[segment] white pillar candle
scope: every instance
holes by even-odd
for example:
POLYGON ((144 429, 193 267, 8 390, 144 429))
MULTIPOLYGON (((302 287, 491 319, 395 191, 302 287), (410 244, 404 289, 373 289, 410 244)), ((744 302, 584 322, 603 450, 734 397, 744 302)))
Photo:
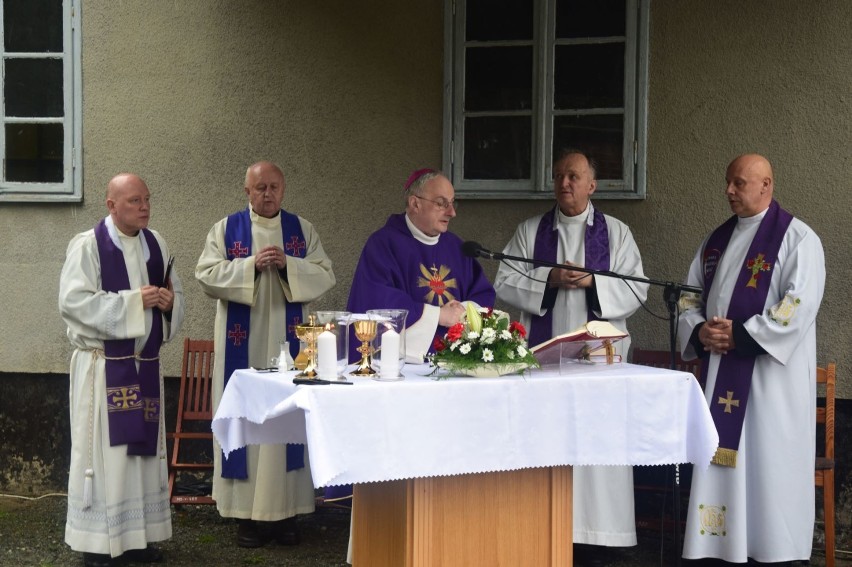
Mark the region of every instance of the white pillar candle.
POLYGON ((336 367, 337 361, 337 352, 336 337, 333 332, 326 330, 321 333, 317 340, 318 373, 320 378, 325 379, 334 379, 337 375, 336 367))
POLYGON ((400 336, 394 329, 387 329, 381 336, 381 376, 384 378, 396 378, 399 373, 399 364, 400 336))

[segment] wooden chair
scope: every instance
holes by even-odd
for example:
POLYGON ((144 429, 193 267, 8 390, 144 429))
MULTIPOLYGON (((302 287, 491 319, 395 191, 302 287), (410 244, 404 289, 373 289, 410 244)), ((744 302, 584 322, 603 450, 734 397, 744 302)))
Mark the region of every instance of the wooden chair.
MULTIPOLYGON (((675 526, 672 517, 664 517, 663 510, 667 495, 672 493, 670 485, 673 472, 670 467, 635 467, 634 472, 634 489, 636 493, 636 527, 664 533, 683 528, 684 517, 682 517, 680 527, 675 526), (653 511, 659 509, 659 516, 653 511)), ((669 351, 661 350, 649 350, 633 348, 630 362, 636 364, 668 369, 671 368, 669 351)), ((688 498, 691 475, 691 465, 680 465, 680 487, 681 509, 686 511, 685 502, 688 498)), ((701 359, 685 361, 676 353, 675 366, 677 370, 692 373, 700 382, 701 359)))
MULTIPOLYGON (((632 351, 631 362, 635 364, 670 369, 670 352, 662 350, 649 350, 634 348, 632 351)), ((685 362, 678 352, 675 358, 675 369, 681 371, 692 373, 700 381, 700 377, 701 359, 696 359, 685 362)))
POLYGON ((169 486, 170 502, 175 505, 190 504, 215 504, 214 500, 206 494, 176 494, 175 488, 178 475, 182 472, 200 472, 213 470, 213 437, 210 425, 213 417, 212 404, 212 376, 214 356, 214 343, 210 340, 194 340, 187 337, 184 342, 184 349, 175 432, 167 434, 167 439, 171 440, 172 446, 169 467, 169 486), (189 460, 183 460, 187 454, 193 458, 189 460), (181 441, 188 441, 183 447, 181 441))
POLYGON ((834 363, 829 363, 826 368, 817 367, 817 384, 825 385, 825 406, 817 408, 817 418, 818 434, 821 427, 824 434, 824 446, 818 448, 815 463, 815 486, 822 489, 823 497, 824 527, 826 567, 835 567, 835 522, 834 499, 835 474, 834 445, 835 397, 836 368, 834 363))

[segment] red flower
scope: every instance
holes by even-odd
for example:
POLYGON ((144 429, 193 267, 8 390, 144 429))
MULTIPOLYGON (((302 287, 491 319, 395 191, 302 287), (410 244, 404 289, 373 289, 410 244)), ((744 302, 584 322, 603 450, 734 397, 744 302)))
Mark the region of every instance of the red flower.
POLYGON ((491 317, 493 314, 493 307, 488 307, 487 310, 488 308, 487 312, 486 317, 491 317))
POLYGON ((439 337, 435 337, 432 347, 436 352, 440 352, 446 349, 446 345, 444 341, 444 340, 439 337))
POLYGON ((512 332, 517 332, 521 338, 526 338, 526 330, 520 322, 516 321, 512 321, 509 326, 509 330, 512 332))
POLYGON ((463 333, 464 327, 462 323, 457 323, 448 329, 446 336, 447 340, 453 342, 457 340, 461 337, 463 333))

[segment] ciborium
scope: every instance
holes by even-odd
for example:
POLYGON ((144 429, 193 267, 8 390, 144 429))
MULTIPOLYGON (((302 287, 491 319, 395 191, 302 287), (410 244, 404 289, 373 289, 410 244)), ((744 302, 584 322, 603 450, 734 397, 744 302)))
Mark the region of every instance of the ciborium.
POLYGON ((373 347, 372 349, 372 342, 377 333, 377 321, 370 319, 360 319, 354 321, 353 325, 356 338, 361 341, 361 345, 356 349, 361 355, 361 361, 358 363, 357 368, 350 373, 351 376, 374 376, 377 372, 371 367, 373 347))
POLYGON ((316 320, 314 315, 309 315, 307 324, 302 324, 295 327, 296 334, 299 339, 304 342, 305 346, 297 357, 297 363, 300 359, 307 360, 306 366, 296 377, 316 378, 318 376, 317 367, 317 339, 324 329, 322 325, 316 324, 316 320))

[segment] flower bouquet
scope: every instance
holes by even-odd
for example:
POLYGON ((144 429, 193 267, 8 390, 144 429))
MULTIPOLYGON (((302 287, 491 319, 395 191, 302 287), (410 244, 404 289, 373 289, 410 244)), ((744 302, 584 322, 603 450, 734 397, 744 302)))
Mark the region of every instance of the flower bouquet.
POLYGON ((526 330, 522 324, 516 321, 511 321, 507 313, 489 308, 477 308, 468 302, 464 320, 449 328, 443 338, 437 337, 432 345, 436 353, 431 358, 432 364, 456 374, 479 377, 496 376, 522 371, 529 367, 538 367, 539 363, 527 347, 526 338, 526 330))

